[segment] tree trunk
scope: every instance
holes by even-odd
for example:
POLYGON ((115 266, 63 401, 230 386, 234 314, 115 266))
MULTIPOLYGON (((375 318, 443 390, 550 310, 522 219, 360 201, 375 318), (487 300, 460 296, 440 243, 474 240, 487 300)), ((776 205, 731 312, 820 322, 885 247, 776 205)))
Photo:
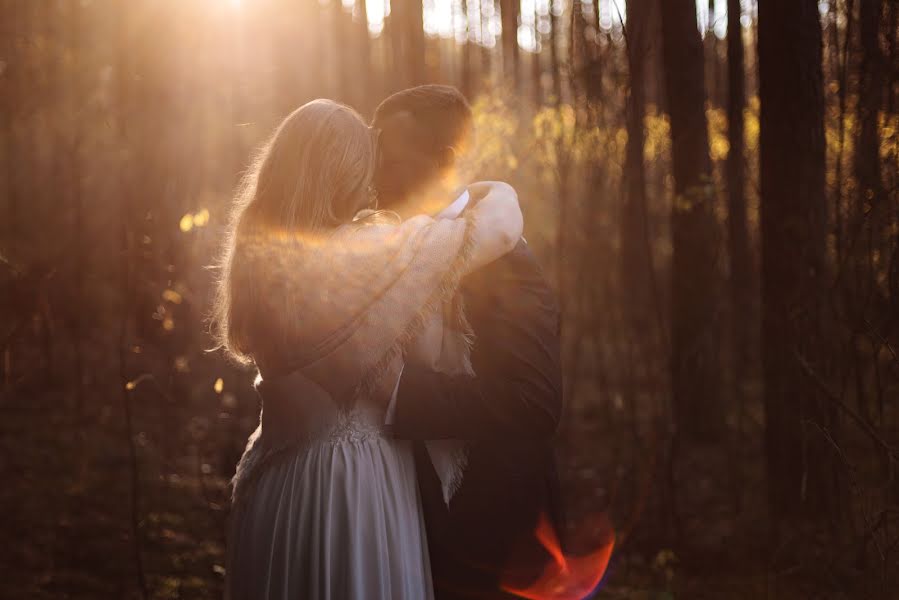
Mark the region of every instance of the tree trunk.
POLYGON ((642 340, 652 337, 651 316, 651 303, 656 300, 652 283, 654 279, 648 222, 644 157, 645 75, 645 61, 647 50, 646 26, 650 5, 647 0, 631 0, 626 5, 627 15, 626 32, 629 79, 629 90, 626 107, 627 142, 625 160, 625 186, 626 197, 622 222, 622 284, 625 295, 629 300, 627 308, 632 335, 642 340))
POLYGON ((422 0, 395 0, 391 3, 390 28, 394 67, 397 71, 398 80, 395 87, 403 87, 417 85, 423 83, 425 79, 425 44, 423 26, 423 9, 422 0))
POLYGON ((358 11, 358 22, 355 28, 357 33, 355 37, 358 41, 357 55, 359 56, 360 79, 356 86, 361 96, 360 108, 370 115, 370 110, 374 108, 372 94, 374 90, 374 77, 372 77, 371 52, 371 42, 368 27, 367 5, 365 0, 356 0, 355 5, 358 11))
POLYGON ((465 39, 461 49, 461 72, 460 83, 461 91, 467 98, 471 98, 473 90, 471 56, 471 46, 472 42, 470 32, 469 8, 467 0, 461 0, 461 7, 464 23, 465 39))
POLYGON ((705 73, 707 90, 707 99, 710 106, 721 107, 720 99, 722 91, 719 87, 719 82, 717 76, 719 69, 717 51, 718 39, 714 32, 715 18, 715 0, 708 0, 707 13, 707 17, 705 25, 704 54, 706 69, 705 73))
POLYGON ((6 10, 5 20, 9 30, 5 36, 4 42, 6 59, 6 71, 3 81, 3 109, 4 166, 6 185, 6 223, 3 231, 5 244, 10 260, 16 260, 19 214, 17 169, 13 167, 17 154, 15 127, 16 116, 21 103, 20 83, 22 79, 20 75, 23 65, 19 42, 21 33, 19 29, 18 4, 12 3, 6 10))
POLYGON ((520 83, 519 65, 520 57, 517 35, 520 12, 520 0, 500 0, 502 32, 503 74, 505 78, 514 84, 516 91, 519 87, 520 83))
POLYGON ((487 37, 494 37, 490 30, 490 20, 487 9, 488 4, 495 7, 495 0, 480 0, 480 13, 479 17, 480 21, 479 29, 481 33, 481 42, 480 49, 481 53, 480 60, 481 81, 489 85, 493 83, 493 53, 486 43, 487 37))
MULTIPOLYGON (((149 596, 142 554, 140 475, 133 417, 132 393, 129 389, 128 357, 132 346, 129 339, 130 326, 135 309, 132 264, 133 255, 131 221, 136 213, 132 194, 124 194, 119 205, 119 255, 121 307, 117 345, 117 358, 119 374, 118 387, 123 414, 125 442, 129 459, 129 483, 128 500, 132 558, 141 599, 146 600, 149 596)), ((133 122, 135 113, 133 103, 135 93, 134 84, 136 71, 127 34, 129 22, 129 13, 120 7, 118 17, 123 25, 117 33, 115 67, 116 76, 115 113, 122 144, 130 145, 138 141, 131 138, 134 133, 126 124, 133 122)), ((131 162, 126 158, 114 175, 119 186, 127 189, 135 184, 131 162)))
POLYGON ((333 43, 332 47, 335 57, 337 72, 336 90, 334 92, 335 99, 355 105, 357 101, 354 95, 356 88, 353 82, 358 75, 352 71, 357 63, 352 57, 355 38, 352 34, 351 20, 345 11, 341 0, 331 0, 329 7, 333 30, 333 43))
POLYGON ((535 1, 532 14, 533 23, 534 47, 532 57, 532 81, 534 106, 539 109, 542 104, 543 98, 542 73, 541 49, 539 26, 539 17, 537 5, 535 1))
POLYGON ((730 272, 731 320, 731 356, 733 363, 733 398, 741 415, 745 400, 744 386, 747 382, 748 367, 751 362, 751 328, 753 308, 753 267, 748 237, 745 192, 745 140, 744 129, 745 83, 744 50, 740 0, 728 0, 727 46, 728 80, 727 112, 729 149, 726 165, 726 173, 728 200, 728 243, 730 272))
POLYGON ((560 6, 560 0, 551 0, 551 11, 550 16, 551 20, 550 41, 550 55, 553 90, 552 94, 554 106, 558 107, 561 102, 561 74, 560 51, 559 47, 562 22, 561 14, 557 14, 556 6, 560 6))
MULTIPOLYGON (((86 257, 84 232, 85 226, 82 187, 81 147, 83 132, 79 123, 75 125, 70 139, 65 140, 68 146, 67 165, 69 200, 73 212, 72 217, 74 260, 73 284, 74 289, 72 330, 74 351, 73 363, 75 380, 74 392, 75 400, 75 424, 78 430, 76 436, 82 437, 85 406, 85 374, 83 346, 85 335, 85 315, 90 313, 84 294, 86 274, 86 257)), ((69 109, 73 115, 78 114, 78 107, 83 100, 82 70, 81 59, 83 53, 82 42, 82 16, 83 7, 79 5, 70 5, 70 12, 64 16, 68 19, 68 48, 72 57, 68 95, 69 109)))
POLYGON ((875 212, 869 216, 868 222, 879 219, 883 200, 883 189, 880 164, 880 137, 878 129, 878 118, 883 96, 883 83, 885 75, 879 42, 879 28, 883 5, 882 0, 860 0, 859 17, 861 60, 859 72, 858 131, 854 157, 858 196, 856 208, 856 218, 861 218, 873 208, 875 212))
POLYGON ((825 278, 825 242, 826 226, 824 104, 822 66, 822 36, 816 0, 783 0, 759 3, 758 42, 761 114, 760 157, 762 280, 762 345, 766 419, 765 441, 770 515, 776 531, 786 520, 803 514, 822 515, 835 499, 830 464, 831 451, 819 428, 829 429, 833 417, 809 372, 821 373, 824 341, 821 328, 823 287, 825 278))
POLYGON ((665 82, 670 120, 675 197, 672 205, 671 230, 673 248, 671 314, 672 331, 671 370, 674 412, 678 430, 693 438, 707 438, 722 435, 723 413, 719 396, 719 337, 717 279, 717 236, 714 212, 715 193, 711 173, 705 105, 703 46, 696 22, 696 7, 693 0, 663 0, 661 6, 665 82))
POLYGON ((405 0, 404 4, 407 10, 406 15, 405 35, 408 41, 407 47, 408 69, 412 86, 424 83, 427 77, 425 56, 426 50, 423 26, 423 5, 422 0, 405 0))
MULTIPOLYGON (((16 121, 23 95, 20 89, 22 80, 21 73, 24 62, 20 47, 20 31, 19 4, 14 2, 3 6, 5 23, 8 31, 4 38, 3 43, 6 59, 6 69, 2 81, 3 103, 2 125, 5 184, 5 223, 1 231, 2 235, 3 249, 0 253, 0 268, 13 269, 13 265, 19 260, 18 251, 19 225, 19 174, 22 169, 14 167, 19 153, 16 132, 16 121), (2 264, 8 260, 12 265, 2 264)), ((12 380, 12 351, 8 346, 0 349, 0 371, 3 375, 3 387, 8 386, 12 380)), ((7 289, 4 291, 6 306, 14 306, 17 298, 17 286, 15 277, 9 277, 7 289)))
MULTIPOLYGON (((899 3, 891 2, 886 20, 887 24, 887 64, 895 66, 899 63, 899 44, 897 44, 897 29, 899 29, 899 3)), ((899 107, 896 106, 897 85, 888 86, 886 97, 886 109, 888 115, 895 115, 899 107)))

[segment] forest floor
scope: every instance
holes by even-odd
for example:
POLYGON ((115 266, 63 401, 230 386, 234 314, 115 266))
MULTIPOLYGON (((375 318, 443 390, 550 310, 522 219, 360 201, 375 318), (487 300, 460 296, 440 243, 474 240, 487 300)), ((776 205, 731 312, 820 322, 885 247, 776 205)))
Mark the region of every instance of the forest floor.
MULTIPOLYGON (((742 470, 743 508, 735 513, 731 482, 736 466, 762 463, 704 449, 685 454, 671 478, 681 486, 675 511, 662 491, 666 467, 653 461, 654 447, 641 450, 636 441, 608 436, 593 418, 580 419, 559 453, 566 493, 569 546, 574 554, 596 548, 596 530, 584 525, 606 516, 614 525, 619 540, 596 598, 668 599, 850 597, 807 588, 787 573, 781 582, 767 573, 762 514, 752 508, 761 504, 761 471, 742 470), (675 542, 687 537, 689 544, 675 542)), ((0 499, 0 598, 137 598, 139 589, 131 521, 130 466, 120 404, 114 398, 76 419, 77 411, 63 389, 39 392, 23 389, 0 400, 0 473, 5 483, 0 499)), ((234 456, 200 457, 200 445, 176 437, 170 446, 187 455, 164 451, 161 433, 138 425, 140 554, 151 598, 221 598, 227 513, 227 466, 234 456)), ((175 407, 174 418, 190 424, 195 406, 175 407)), ((149 406, 138 406, 137 419, 153 414, 149 406)))

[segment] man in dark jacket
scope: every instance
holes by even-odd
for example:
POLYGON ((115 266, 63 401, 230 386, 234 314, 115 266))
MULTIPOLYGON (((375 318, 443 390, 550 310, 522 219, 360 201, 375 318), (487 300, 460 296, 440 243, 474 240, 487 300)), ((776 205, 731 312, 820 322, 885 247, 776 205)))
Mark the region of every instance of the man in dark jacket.
MULTIPOLYGON (((537 578, 551 558, 533 534, 542 515, 559 529, 561 512, 558 480, 551 443, 562 411, 559 313, 556 300, 526 242, 522 239, 512 252, 466 277, 461 288, 467 314, 476 336, 471 356, 476 377, 452 376, 407 364, 390 407, 389 418, 395 437, 413 440, 437 600, 511 597, 503 587, 521 588, 537 578), (469 441, 468 461, 462 484, 447 507, 443 498, 440 482, 422 441, 433 439, 460 439, 469 441)), ((422 86, 391 95, 376 111, 373 125, 380 133, 382 158, 376 179, 384 208, 411 202, 419 183, 438 174, 455 160, 458 142, 467 135, 472 113, 461 93, 446 86, 422 86), (416 169, 402 169, 404 157, 415 157, 416 169)), ((466 208, 466 194, 438 216, 454 219, 466 208)))

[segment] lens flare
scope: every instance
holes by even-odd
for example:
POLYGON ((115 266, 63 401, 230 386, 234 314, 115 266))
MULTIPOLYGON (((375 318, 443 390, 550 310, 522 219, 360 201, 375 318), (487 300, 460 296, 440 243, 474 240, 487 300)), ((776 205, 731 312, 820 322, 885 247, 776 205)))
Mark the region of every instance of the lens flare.
POLYGON ((607 538, 598 549, 584 556, 567 556, 563 553, 555 531, 546 515, 542 514, 534 535, 552 557, 552 561, 547 564, 538 580, 529 586, 522 588, 503 584, 502 590, 528 600, 583 600, 594 593, 602 580, 609 562, 615 543, 614 531, 607 529, 607 538))

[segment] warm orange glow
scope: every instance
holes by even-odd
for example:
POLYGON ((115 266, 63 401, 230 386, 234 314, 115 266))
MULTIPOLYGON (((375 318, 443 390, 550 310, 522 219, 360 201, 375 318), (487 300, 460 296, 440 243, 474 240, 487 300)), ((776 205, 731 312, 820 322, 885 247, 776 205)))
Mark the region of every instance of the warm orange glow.
POLYGON ((538 540, 553 558, 536 582, 524 589, 506 585, 501 586, 503 590, 520 597, 532 600, 581 600, 588 597, 594 592, 601 581, 608 565, 613 550, 615 539, 614 533, 609 530, 607 539, 600 548, 584 556, 565 556, 562 550, 553 527, 546 516, 542 515, 535 531, 538 540))

